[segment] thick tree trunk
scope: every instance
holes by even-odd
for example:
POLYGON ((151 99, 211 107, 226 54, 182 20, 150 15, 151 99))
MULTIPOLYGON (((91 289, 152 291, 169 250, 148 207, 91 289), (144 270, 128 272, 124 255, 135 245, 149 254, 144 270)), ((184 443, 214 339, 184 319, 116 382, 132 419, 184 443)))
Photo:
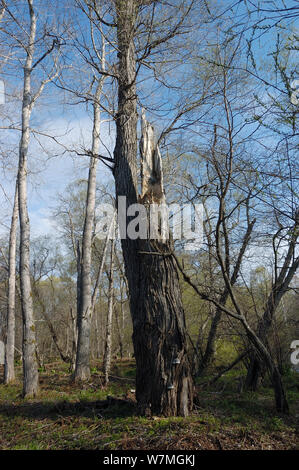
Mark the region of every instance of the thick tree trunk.
MULTIPOLYGON (((163 414, 169 416, 188 415, 192 407, 193 388, 187 351, 186 328, 178 275, 171 256, 162 256, 149 254, 140 259, 140 276, 139 281, 131 296, 135 300, 131 301, 133 316, 133 340, 137 367, 136 388, 136 397, 142 413, 163 414)), ((149 243, 145 248, 149 252, 153 249, 149 243)), ((163 248, 169 251, 169 246, 160 246, 160 252, 163 248)))
MULTIPOLYGON (((112 337, 113 316, 114 296, 114 257, 115 241, 112 237, 111 244, 110 263, 109 276, 108 299, 108 308, 107 315, 106 332, 105 345, 103 366, 104 376, 104 385, 106 386, 109 381, 109 377, 111 362, 112 337)), ((114 225, 113 228, 114 231, 114 225)))
POLYGON ((6 335, 5 356, 4 381, 7 385, 15 380, 14 359, 15 333, 15 301, 16 279, 16 254, 17 232, 17 227, 19 214, 18 203, 18 180, 16 183, 13 211, 10 231, 9 244, 9 264, 8 268, 9 272, 8 285, 8 298, 7 321, 6 335))
MULTIPOLYGON (((187 354, 186 330, 178 274, 172 258, 167 255, 172 246, 167 242, 158 244, 158 248, 164 255, 150 254, 157 251, 157 244, 154 248, 150 241, 125 238, 125 234, 121 234, 125 268, 129 287, 131 312, 133 323, 133 341, 136 360, 136 396, 141 414, 182 415, 187 416, 192 407, 193 386, 187 354), (149 254, 140 254, 145 251, 149 254)), ((126 207, 137 202, 137 132, 136 65, 133 35, 138 12, 137 2, 133 0, 126 1, 116 0, 119 68, 118 108, 116 144, 114 153, 115 161, 114 173, 117 197, 126 196, 126 207)), ((122 208, 118 206, 118 216, 123 217, 122 208)), ((127 217, 127 224, 131 220, 127 217)))

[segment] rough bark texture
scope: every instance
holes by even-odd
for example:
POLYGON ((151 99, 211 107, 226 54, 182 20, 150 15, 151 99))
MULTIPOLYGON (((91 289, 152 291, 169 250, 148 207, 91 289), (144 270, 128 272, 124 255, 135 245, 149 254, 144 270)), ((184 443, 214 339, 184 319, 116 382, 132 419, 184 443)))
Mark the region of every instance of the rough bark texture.
MULTIPOLYGON (((137 298, 133 304, 133 340, 137 367, 136 390, 137 400, 143 413, 187 416, 191 409, 193 387, 187 353, 186 327, 179 283, 178 275, 171 256, 143 255, 140 265, 140 277, 134 293, 137 298), (178 365, 173 362, 179 360, 178 365)), ((148 251, 153 250, 149 242, 144 248, 148 251)), ((160 252, 164 249, 169 250, 169 246, 159 246, 160 252)))
MULTIPOLYGON (((157 242, 152 244, 149 240, 132 240, 123 238, 122 243, 126 274, 129 286, 131 314, 133 321, 133 341, 136 360, 136 396, 141 414, 161 414, 169 416, 188 415, 192 407, 193 386, 187 354, 187 345, 184 314, 177 270, 171 257, 167 255, 171 247, 169 242, 164 244, 157 242), (156 255, 149 252, 157 252, 157 249, 166 255, 156 255), (173 364, 174 359, 178 359, 179 364, 173 364), (150 254, 143 254, 139 252, 146 252, 150 254)), ((126 206, 137 203, 137 136, 136 65, 133 35, 138 12, 137 2, 133 0, 126 1, 116 0, 117 19, 119 70, 118 106, 116 146, 114 151, 115 163, 114 172, 117 196, 126 196, 126 206)), ((122 216, 120 207, 117 215, 122 216)))
POLYGON ((10 231, 9 244, 9 264, 8 268, 9 272, 8 285, 8 298, 7 321, 5 353, 4 381, 7 385, 15 380, 14 359, 15 333, 15 301, 16 279, 16 254, 17 232, 17 228, 19 212, 18 207, 18 182, 16 182, 16 186, 12 218, 10 231))

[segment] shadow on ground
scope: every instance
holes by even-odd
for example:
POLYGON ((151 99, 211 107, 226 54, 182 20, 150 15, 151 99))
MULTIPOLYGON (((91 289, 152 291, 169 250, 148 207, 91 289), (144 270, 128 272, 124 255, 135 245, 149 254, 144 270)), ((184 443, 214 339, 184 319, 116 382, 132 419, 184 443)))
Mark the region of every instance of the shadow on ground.
POLYGON ((0 406, 0 415, 8 417, 20 417, 38 420, 49 419, 56 420, 60 417, 64 417, 77 416, 91 418, 95 417, 112 418, 128 417, 136 415, 136 403, 125 399, 117 399, 112 397, 108 397, 107 400, 87 401, 70 402, 65 400, 47 403, 43 402, 27 402, 21 405, 5 404, 0 406))

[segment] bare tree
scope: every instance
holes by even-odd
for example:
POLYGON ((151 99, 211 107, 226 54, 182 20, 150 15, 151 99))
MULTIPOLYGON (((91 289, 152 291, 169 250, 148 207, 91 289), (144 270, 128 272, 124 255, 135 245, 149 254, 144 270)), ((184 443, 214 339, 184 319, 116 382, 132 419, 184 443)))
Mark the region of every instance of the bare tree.
POLYGON ((21 136, 19 146, 19 159, 17 183, 18 187, 18 198, 20 229, 20 273, 21 303, 23 319, 23 370, 24 374, 23 389, 24 396, 35 396, 38 391, 38 372, 36 358, 36 343, 30 272, 30 227, 27 203, 27 159, 30 137, 30 122, 32 111, 46 84, 50 82, 57 74, 57 65, 54 59, 54 65, 49 75, 41 81, 34 93, 32 89, 32 75, 35 70, 53 51, 60 44, 57 38, 51 40, 51 45, 43 51, 34 63, 35 49, 37 38, 37 15, 32 0, 27 1, 29 17, 28 31, 16 18, 17 13, 13 12, 14 4, 8 5, 6 1, 2 0, 2 4, 5 8, 12 24, 4 33, 17 43, 18 47, 22 48, 25 55, 23 70, 23 84, 21 130, 21 136), (18 29, 20 36, 20 41, 16 35, 11 29, 18 29))

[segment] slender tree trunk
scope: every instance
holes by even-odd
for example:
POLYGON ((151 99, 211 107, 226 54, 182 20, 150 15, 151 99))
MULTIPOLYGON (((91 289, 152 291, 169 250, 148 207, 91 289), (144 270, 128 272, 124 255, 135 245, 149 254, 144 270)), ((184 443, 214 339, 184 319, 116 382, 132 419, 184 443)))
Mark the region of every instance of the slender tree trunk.
POLYGON ((124 310, 123 301, 124 303, 123 296, 123 290, 122 283, 121 281, 120 290, 120 315, 118 312, 117 319, 118 332, 119 340, 119 348, 120 358, 123 359, 124 355, 124 310))
POLYGON ((93 291, 91 305, 92 311, 94 311, 96 303, 97 295, 97 293, 100 288, 100 284, 105 264, 106 256, 108 248, 110 236, 114 222, 113 220, 112 220, 108 229, 107 235, 104 244, 101 261, 98 271, 96 280, 93 291))
MULTIPOLYGON (((114 226, 114 220, 112 219, 108 229, 107 235, 105 240, 103 249, 102 256, 95 283, 92 296, 91 303, 91 310, 93 315, 95 313, 95 309, 97 297, 97 294, 100 288, 100 285, 105 264, 106 256, 111 235, 112 229, 114 226)), ((95 317, 96 341, 96 355, 97 359, 100 358, 101 353, 100 352, 99 329, 99 316, 97 313, 95 317)))
POLYGON ((75 371, 76 359, 77 345, 78 333, 76 317, 74 313, 72 307, 70 310, 71 323, 72 327, 72 347, 71 360, 70 371, 73 372, 75 371))
POLYGON ((95 341, 94 350, 94 357, 95 359, 99 359, 99 336, 100 338, 99 330, 98 317, 98 313, 95 308, 93 315, 94 317, 95 341))
MULTIPOLYGON (((168 242, 159 244, 160 255, 139 253, 140 251, 149 253, 158 250, 147 240, 133 240, 123 237, 122 244, 126 274, 129 286, 131 313, 133 321, 133 340, 136 362, 136 395, 140 414, 188 415, 192 407, 193 387, 187 350, 186 328, 179 281, 177 270, 171 257, 166 255, 172 247, 168 242), (176 366, 173 362, 175 358, 179 361, 176 366)), ((116 0, 119 69, 118 88, 118 116, 116 122, 115 166, 114 171, 117 197, 126 196, 126 207, 137 202, 137 129, 136 62, 133 36, 138 12, 138 3, 134 0, 116 0)), ((122 208, 118 206, 118 216, 123 217, 122 208)))
POLYGON ((16 185, 13 210, 10 232, 9 245, 9 260, 8 299, 7 322, 6 337, 5 360, 4 377, 4 381, 7 385, 15 380, 14 359, 15 333, 15 301, 16 279, 16 254, 17 232, 17 227, 19 214, 18 205, 18 181, 16 181, 16 185))
MULTIPOLYGON (((92 239, 94 224, 94 220, 96 193, 96 182, 97 158, 91 157, 90 161, 85 218, 82 241, 82 254, 80 284, 81 288, 80 294, 81 300, 79 305, 78 318, 78 340, 76 362, 74 377, 74 381, 82 381, 90 379, 90 346, 91 326, 92 312, 91 273, 91 263, 92 239)), ((101 79, 98 83, 93 106, 94 112, 92 142, 92 155, 98 155, 100 146, 100 108, 99 103, 103 85, 101 79)))
POLYGON ((22 132, 19 150, 18 192, 19 200, 20 236, 20 274, 21 296, 21 302, 23 321, 23 394, 27 397, 35 396, 38 392, 38 369, 36 357, 36 339, 33 309, 32 294, 30 274, 30 225, 27 204, 27 158, 30 135, 30 118, 32 109, 31 94, 31 71, 36 31, 36 18, 33 8, 33 2, 28 0, 31 24, 29 42, 27 49, 27 57, 24 69, 24 83, 22 113, 22 132))
MULTIPOLYGON (((263 315, 258 323, 257 334, 261 341, 265 343, 272 326, 276 311, 283 296, 287 290, 291 281, 299 266, 299 257, 295 258, 291 263, 295 249, 295 244, 298 237, 298 229, 299 221, 296 218, 292 239, 281 271, 274 285, 268 298, 266 307, 263 315)), ((249 366, 245 382, 245 387, 249 390, 256 390, 258 387, 261 380, 261 376, 265 368, 265 366, 254 350, 251 355, 249 366)), ((274 379, 274 383, 278 384, 277 373, 274 379)))
POLYGON ((113 237, 111 240, 110 264, 109 277, 108 300, 107 322, 106 329, 106 334, 104 356, 103 366, 104 376, 104 385, 106 386, 109 381, 109 375, 111 364, 112 335, 113 317, 114 295, 114 258, 115 240, 113 237))
MULTIPOLYGON (((33 312, 32 293, 30 275, 30 226, 27 205, 27 169, 26 156, 28 147, 29 133, 29 127, 27 132, 25 128, 22 138, 22 142, 20 148, 20 162, 18 179, 19 181, 19 196, 20 218, 20 274, 21 296, 21 303, 23 319, 23 367, 24 379, 23 390, 24 396, 35 396, 38 391, 38 371, 35 351, 36 347, 35 328, 33 312)), ((24 113, 26 116, 26 109, 24 113)))
POLYGON ((197 371, 197 375, 198 377, 202 375, 209 365, 214 357, 215 353, 215 342, 217 334, 217 328, 221 319, 222 315, 222 311, 218 308, 217 308, 213 318, 212 321, 211 327, 209 333, 207 343, 204 354, 202 360, 201 360, 197 371))

